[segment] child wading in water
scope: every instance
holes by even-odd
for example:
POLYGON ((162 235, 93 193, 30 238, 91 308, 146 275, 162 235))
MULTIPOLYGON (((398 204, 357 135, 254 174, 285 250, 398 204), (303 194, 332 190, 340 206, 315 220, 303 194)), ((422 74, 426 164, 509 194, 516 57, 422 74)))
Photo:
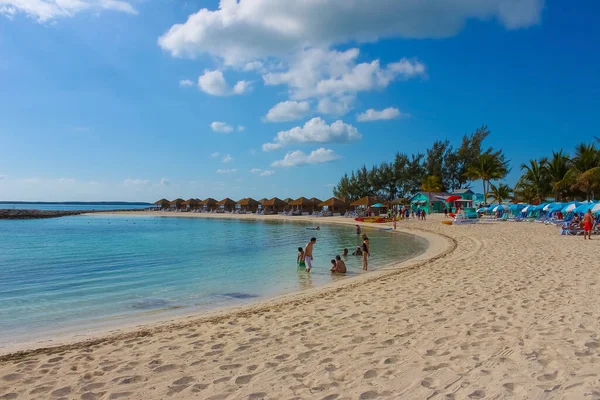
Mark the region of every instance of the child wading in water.
POLYGON ((297 264, 298 268, 306 268, 305 259, 305 255, 304 251, 302 247, 298 247, 298 249, 297 264))

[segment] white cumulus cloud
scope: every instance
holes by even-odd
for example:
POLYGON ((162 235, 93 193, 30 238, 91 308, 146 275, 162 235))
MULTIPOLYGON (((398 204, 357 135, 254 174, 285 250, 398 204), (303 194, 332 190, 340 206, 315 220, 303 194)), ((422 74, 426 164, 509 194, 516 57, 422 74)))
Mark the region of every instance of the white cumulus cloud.
POLYGON ((285 101, 277 104, 270 109, 267 114, 264 118, 264 121, 271 122, 282 122, 293 121, 298 119, 306 115, 310 110, 310 106, 309 102, 305 101, 285 101))
POLYGON ((282 160, 279 160, 272 163, 272 167, 291 167, 312 164, 317 164, 329 162, 339 159, 339 156, 334 153, 331 149, 320 148, 313 151, 308 155, 299 150, 287 153, 282 160))
POLYGON ((234 128, 230 125, 224 122, 223 122, 216 121, 211 123, 211 128, 214 132, 223 133, 229 133, 233 132, 234 128))
MULTIPOLYGON (((285 54, 309 47, 324 47, 352 42, 372 42, 382 38, 441 38, 456 35, 469 20, 495 20, 507 29, 523 28, 540 23, 545 0, 450 0, 424 1, 379 0, 375 3, 371 0, 327 0, 294 2, 292 7, 289 0, 221 0, 217 10, 202 9, 188 17, 187 21, 174 25, 158 39, 159 45, 174 56, 193 56, 206 53, 223 59, 226 64, 245 66, 250 62, 285 54)), ((21 4, 24 0, 11 0, 21 4)))
POLYGON ((361 122, 375 121, 380 120, 389 120, 398 118, 403 117, 410 117, 410 114, 405 113, 401 113, 399 109, 391 107, 378 111, 374 109, 369 109, 362 113, 357 116, 357 120, 361 122))
POLYGON ((237 131, 239 132, 243 132, 245 129, 246 128, 242 125, 238 125, 237 127, 237 131))
POLYGON ((238 170, 236 169, 217 169, 216 173, 217 172, 219 174, 227 174, 234 173, 238 170))
POLYGON ((231 154, 226 154, 224 158, 222 160, 223 163, 228 163, 232 161, 234 159, 229 155, 231 154))
POLYGON ((232 89, 220 70, 205 70, 203 74, 198 77, 198 86, 201 91, 214 96, 221 96, 240 95, 248 93, 252 90, 252 82, 244 80, 238 81, 232 89))
POLYGON ((188 79, 184 79, 179 81, 179 85, 183 87, 190 87, 194 85, 194 82, 188 79))
POLYGON ((112 10, 132 14, 138 14, 137 10, 128 2, 120 0, 0 0, 0 14, 11 16, 18 13, 22 13, 35 20, 42 23, 66 17, 72 17, 79 12, 88 11, 112 10))
POLYGON ((265 177, 271 176, 275 174, 275 171, 271 170, 267 170, 263 171, 258 175, 262 176, 266 176, 265 177))
POLYGON ((218 152, 214 152, 209 156, 214 158, 216 157, 219 157, 220 153, 218 152))
POLYGON ((243 94, 248 93, 252 90, 252 82, 250 81, 242 80, 237 82, 233 88, 233 93, 239 95, 243 94))
POLYGON ((306 122, 304 126, 298 126, 286 131, 279 131, 273 142, 263 144, 262 151, 269 151, 281 148, 289 144, 304 143, 346 143, 361 139, 361 135, 355 127, 340 120, 329 125, 322 119, 317 117, 306 122))

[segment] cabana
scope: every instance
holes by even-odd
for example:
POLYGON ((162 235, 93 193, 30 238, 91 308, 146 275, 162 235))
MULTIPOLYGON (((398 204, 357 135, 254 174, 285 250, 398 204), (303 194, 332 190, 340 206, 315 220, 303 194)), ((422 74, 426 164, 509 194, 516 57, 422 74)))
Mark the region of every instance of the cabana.
POLYGON ((325 201, 318 204, 318 206, 322 208, 327 207, 328 211, 332 213, 338 213, 343 214, 346 212, 347 208, 348 207, 346 202, 335 197, 331 197, 331 198, 325 201))
POLYGON ((206 211, 214 210, 217 206, 217 200, 213 198, 207 198, 200 203, 201 208, 206 211))
POLYGON ((266 214, 277 214, 280 212, 284 211, 285 207, 287 206, 285 202, 282 200, 278 198, 274 197, 274 198, 267 200, 265 200, 262 204, 264 210, 266 214))
POLYGON ((162 198, 154 203, 156 206, 162 209, 168 209, 170 206, 170 201, 164 198, 162 198))
POLYGON ((259 203, 259 202, 251 198, 246 198, 239 200, 236 204, 236 209, 237 209, 241 212, 245 212, 256 213, 258 209, 259 203))
POLYGON ((291 209, 291 205, 290 204, 293 200, 293 199, 289 197, 284 199, 283 198, 283 202, 285 202, 287 206, 286 208, 285 206, 285 209, 286 211, 291 209))
POLYGON ((184 201, 182 198, 178 198, 170 202, 170 208, 181 209, 184 205, 184 201))
POLYGON ((318 205, 323 201, 315 197, 308 199, 313 203, 314 207, 313 207, 315 211, 321 211, 322 209, 323 208, 318 205))
POLYGON ((224 211, 226 212, 230 212, 234 210, 236 205, 236 202, 229 198, 225 198, 216 204, 219 209, 224 211))
POLYGON ((297 212, 298 213, 306 213, 313 212, 315 207, 315 203, 310 200, 304 197, 301 197, 289 203, 289 206, 291 206, 293 211, 297 212))
POLYGON ((191 210, 193 209, 197 209, 199 207, 199 203, 197 199, 191 198, 184 202, 183 206, 191 210))

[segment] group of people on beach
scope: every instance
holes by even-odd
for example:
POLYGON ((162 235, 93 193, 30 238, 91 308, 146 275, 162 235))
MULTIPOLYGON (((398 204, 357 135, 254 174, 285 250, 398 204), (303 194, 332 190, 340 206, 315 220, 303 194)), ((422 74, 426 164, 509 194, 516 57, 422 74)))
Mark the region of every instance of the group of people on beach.
MULTIPOLYGON (((305 268, 307 273, 311 273, 314 247, 317 240, 316 237, 312 237, 304 248, 298 246, 297 264, 299 268, 305 268)), ((363 270, 368 271, 368 258, 370 255, 369 239, 366 234, 362 234, 362 245, 356 247, 356 250, 351 254, 354 256, 361 256, 363 261, 363 270)), ((345 247, 341 257, 338 253, 331 261, 332 266, 330 270, 331 273, 336 273, 345 274, 347 271, 346 265, 344 261, 348 259, 349 250, 345 247)), ((359 225, 356 225, 356 232, 357 236, 361 235, 361 230, 359 225)))

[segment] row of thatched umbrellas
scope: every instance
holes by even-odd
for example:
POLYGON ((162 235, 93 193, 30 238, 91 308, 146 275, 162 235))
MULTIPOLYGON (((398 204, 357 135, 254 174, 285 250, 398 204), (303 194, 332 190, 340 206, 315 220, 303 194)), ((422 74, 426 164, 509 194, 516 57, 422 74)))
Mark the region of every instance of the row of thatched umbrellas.
POLYGON ((264 209, 273 212, 277 212, 289 210, 310 211, 319 210, 326 207, 332 212, 345 212, 348 208, 363 207, 369 207, 382 201, 377 197, 369 196, 350 202, 334 197, 324 201, 314 197, 310 199, 303 197, 294 200, 290 198, 282 200, 276 197, 269 199, 264 198, 260 200, 255 200, 251 198, 244 198, 236 202, 230 198, 226 198, 220 201, 213 198, 209 198, 202 200, 193 198, 186 200, 180 198, 170 201, 163 198, 153 204, 163 209, 168 209, 172 208, 181 209, 204 209, 208 210, 217 209, 224 209, 228 211, 236 209, 254 212, 258 210, 260 205, 264 209))

